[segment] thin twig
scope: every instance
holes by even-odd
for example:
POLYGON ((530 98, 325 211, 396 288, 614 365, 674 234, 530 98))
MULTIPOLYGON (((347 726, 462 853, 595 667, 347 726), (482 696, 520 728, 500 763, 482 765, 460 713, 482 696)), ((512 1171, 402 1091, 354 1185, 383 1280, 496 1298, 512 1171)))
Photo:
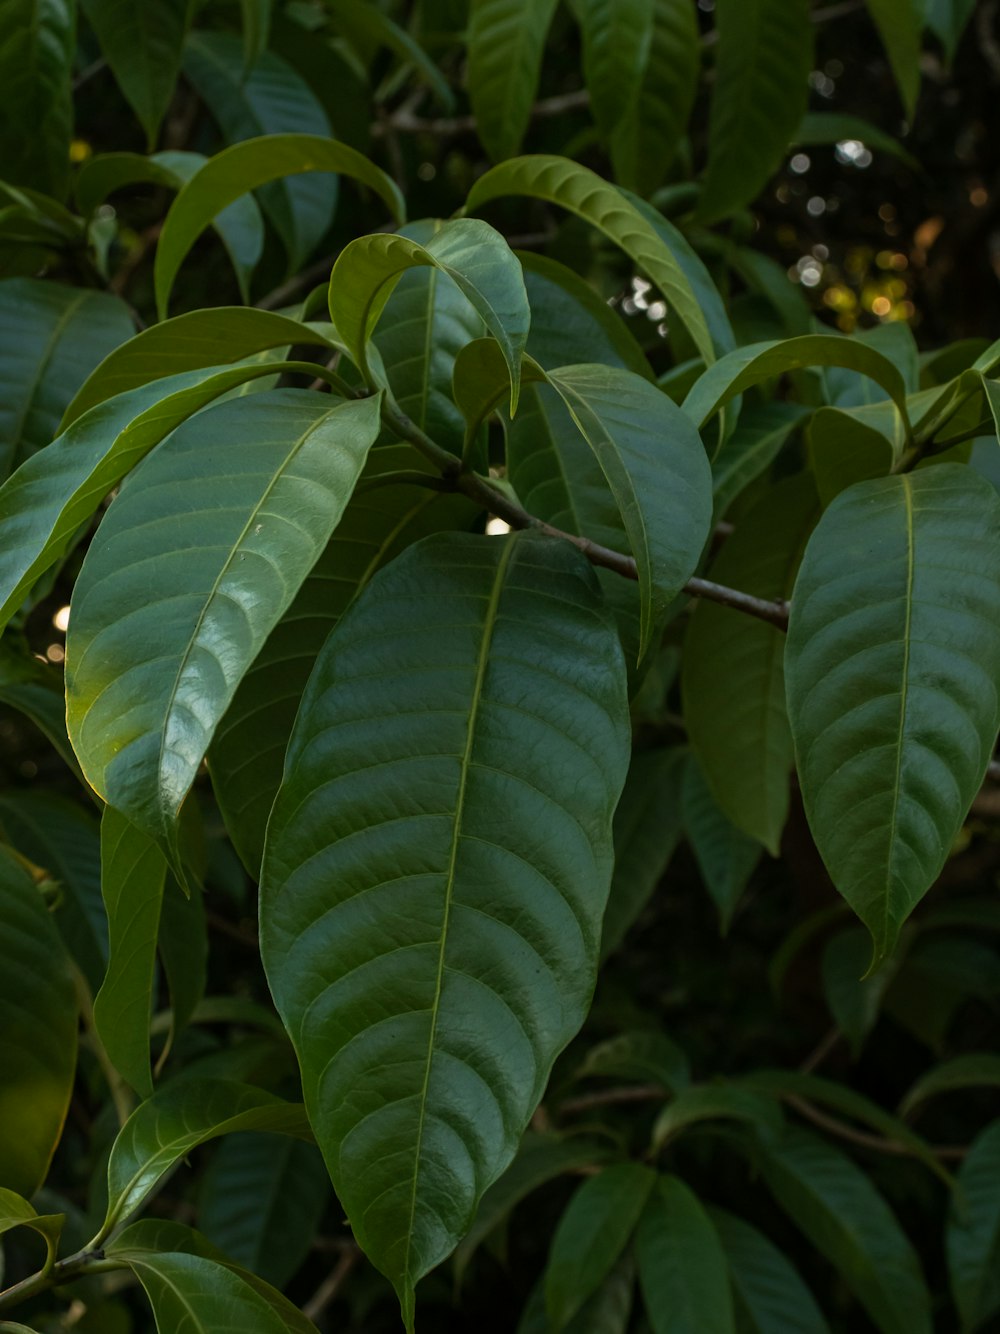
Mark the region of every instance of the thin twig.
POLYGON ((651 1084, 620 1087, 596 1091, 569 1099, 560 1104, 558 1110, 560 1114, 572 1114, 598 1107, 648 1101, 664 1101, 669 1095, 662 1085, 651 1084))
POLYGON ((843 1035, 840 1027, 834 1024, 830 1029, 798 1067, 801 1073, 812 1073, 822 1064, 833 1049, 837 1046, 843 1035))
POLYGON ((329 274, 335 260, 336 255, 327 255, 313 263, 296 275, 276 287, 255 303, 257 308, 265 310, 274 310, 288 304, 305 289, 314 285, 329 274))
MULTIPOLYGON (((370 128, 373 136, 385 136, 393 131, 405 133, 425 133, 441 137, 446 137, 475 132, 477 125, 476 117, 472 115, 449 118, 420 118, 404 107, 370 128)), ((538 119, 557 116, 566 112, 583 108, 590 104, 590 93, 585 89, 580 89, 537 101, 531 109, 531 118, 538 119)))
POLYGON ((361 1257, 360 1249, 356 1245, 350 1249, 345 1249, 335 1267, 302 1308, 303 1315, 308 1319, 314 1321, 321 1315, 337 1296, 341 1287, 361 1257))
MULTIPOLYGON (((835 1117, 830 1116, 805 1099, 793 1094, 786 1094, 783 1099, 804 1117, 820 1128, 850 1143, 886 1154, 910 1157, 915 1156, 915 1150, 906 1144, 859 1130, 835 1117)), ((958 1161, 965 1157, 968 1151, 965 1146, 930 1146, 930 1150, 940 1161, 958 1161)))

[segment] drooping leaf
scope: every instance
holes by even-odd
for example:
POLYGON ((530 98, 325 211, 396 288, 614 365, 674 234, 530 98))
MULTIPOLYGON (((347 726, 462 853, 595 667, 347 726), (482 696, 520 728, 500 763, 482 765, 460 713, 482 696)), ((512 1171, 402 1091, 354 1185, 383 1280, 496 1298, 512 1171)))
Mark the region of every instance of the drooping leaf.
POLYGON ((762 1233, 742 1219, 722 1209, 711 1208, 708 1213, 725 1251, 738 1312, 746 1319, 740 1326, 752 1334, 829 1334, 829 1327, 812 1294, 784 1253, 762 1233))
POLYGON ((611 867, 611 815, 625 776, 628 737, 623 660, 588 568, 570 545, 524 533, 502 541, 444 533, 411 547, 371 583, 327 641, 300 708, 268 834, 261 887, 262 949, 271 989, 299 1054, 307 1103, 339 1197, 366 1252, 395 1282, 410 1327, 415 1282, 449 1253, 469 1225, 480 1193, 504 1168, 545 1084, 552 1061, 580 1024, 590 994, 611 867))
POLYGON ((192 419, 152 456, 109 510, 75 585, 67 644, 67 717, 74 746, 91 785, 130 820, 168 848, 172 846, 177 816, 217 726, 244 674, 322 552, 345 507, 379 429, 379 397, 345 403, 296 390, 277 390, 218 405, 192 419))
POLYGON ((247 192, 283 177, 312 172, 334 172, 355 178, 379 194, 397 220, 402 221, 405 213, 402 198, 394 182, 360 153, 336 141, 309 134, 284 133, 266 135, 236 143, 213 157, 181 190, 167 214, 158 243, 154 271, 157 305, 161 318, 165 316, 175 276, 198 236, 228 205, 247 192))
POLYGON ((689 755, 682 780, 682 804, 684 831, 693 851, 704 883, 718 911, 721 932, 726 933, 761 854, 760 842, 735 826, 718 804, 699 762, 689 755))
POLYGON ((653 1334, 733 1334, 735 1326, 727 1262, 717 1233, 702 1204, 688 1187, 675 1176, 662 1176, 646 1204, 639 1226, 636 1241, 639 1278, 653 1334))
MULTIPOLYGON (((852 341, 874 349, 883 355, 898 370, 908 394, 915 394, 919 388, 919 353, 912 330, 905 322, 893 321, 850 335, 852 341)), ((856 370, 834 365, 825 368, 822 373, 828 401, 833 406, 844 408, 858 407, 885 401, 888 396, 887 390, 856 370)))
POLYGON ((365 371, 368 366, 366 347, 396 281, 406 270, 418 267, 435 267, 454 282, 473 306, 502 349, 511 379, 511 411, 516 410, 520 381, 520 362, 530 323, 530 312, 520 265, 501 235, 486 223, 473 219, 459 219, 443 224, 424 246, 397 234, 380 233, 359 238, 344 248, 332 270, 329 292, 331 317, 344 340, 351 358, 365 371))
POLYGON ((890 63, 907 118, 912 120, 919 91, 920 77, 920 44, 924 7, 920 0, 866 0, 868 9, 877 28, 890 63))
POLYGON ((631 1238, 651 1192, 657 1183, 656 1173, 639 1163, 618 1163, 589 1178, 578 1188, 560 1219, 552 1240, 545 1276, 546 1306, 552 1331, 562 1330, 583 1304, 600 1286, 611 1271, 631 1238))
POLYGON ((580 0, 575 9, 575 16, 580 26, 583 49, 583 70, 593 115, 603 133, 609 136, 626 113, 627 102, 623 92, 636 89, 641 81, 648 57, 653 19, 653 0, 580 0))
POLYGON ((657 229, 624 194, 585 167, 556 156, 536 155, 517 158, 495 167, 476 181, 466 201, 466 211, 473 211, 492 199, 509 195, 523 195, 544 199, 575 213, 618 244, 664 295, 690 334, 705 361, 711 365, 716 355, 703 309, 682 266, 657 229))
POLYGON ((872 933, 876 960, 891 951, 903 921, 937 876, 986 769, 1000 721, 1000 500, 988 483, 960 465, 944 464, 926 470, 859 483, 841 494, 826 511, 808 545, 793 596, 785 663, 788 704, 803 798, 812 831, 837 888, 872 933))
POLYGON ((468 48, 467 86, 480 140, 493 160, 499 161, 517 152, 529 121, 532 104, 536 95, 545 41, 558 0, 472 0, 467 38, 468 48))
POLYGON ((174 95, 190 8, 187 0, 82 0, 83 11, 97 36, 103 53, 125 98, 133 109, 145 131, 149 150, 155 146, 161 122, 174 95))
POLYGON ((715 517, 721 519, 734 499, 771 465, 794 430, 809 414, 809 410, 801 405, 777 401, 743 408, 735 431, 724 442, 712 462, 715 517))
POLYGON ((36 885, 21 865, 0 849, 0 1071, 0 1185, 29 1198, 44 1180, 52 1154, 60 1137, 73 1086, 77 1046, 77 1005, 70 967, 57 932, 36 885))
MULTIPOLYGON (((784 634, 778 627, 704 600, 693 612, 685 639, 682 667, 684 713, 690 744, 715 799, 729 820, 776 856, 787 815, 793 748, 786 712, 783 663, 784 634)), ((815 489, 809 474, 800 474, 773 485, 742 518, 707 574, 710 579, 769 600, 789 600, 807 540, 819 515, 815 489)))
POLYGON ((331 1191, 322 1158, 315 1146, 290 1138, 277 1139, 265 1134, 247 1133, 225 1137, 218 1148, 200 1185, 198 1217, 200 1229, 232 1260, 282 1289, 298 1270, 308 1254, 331 1191))
POLYGON ((302 1107, 282 1100, 258 1088, 228 1080, 185 1078, 165 1086, 133 1112, 114 1142, 108 1165, 108 1208, 101 1234, 102 1239, 139 1208, 169 1170, 198 1145, 218 1136, 239 1131, 265 1131, 307 1140, 313 1138, 302 1107))
POLYGON ((806 110, 813 45, 813 30, 807 0, 717 0, 715 11, 718 39, 715 82, 710 109, 708 166, 697 211, 704 222, 717 221, 754 198, 779 164, 806 110))
POLYGON ((945 1242, 951 1288, 966 1334, 984 1327, 1000 1310, 1000 1121, 994 1121, 974 1141, 958 1172, 956 1192, 945 1232, 945 1242))
POLYGON ((913 1084, 900 1104, 900 1115, 909 1116, 921 1104, 931 1097, 946 1092, 974 1087, 987 1087, 1000 1088, 1000 1055, 989 1052, 974 1052, 957 1056, 932 1067, 913 1084))
POLYGON ((431 465, 409 445, 380 446, 369 455, 360 484, 324 552, 242 680, 215 734, 208 757, 214 788, 235 848, 254 879, 259 876, 267 819, 281 780, 286 748, 300 700, 317 657, 327 637, 347 607, 378 571, 409 544, 436 531, 470 529, 479 511, 462 496, 443 494, 410 484, 367 486, 395 471, 433 472, 431 465))
POLYGON ((105 355, 127 340, 135 330, 124 302, 107 293, 65 286, 60 283, 29 278, 10 278, 0 282, 0 482, 24 460, 56 437, 60 419, 70 400, 105 355))
POLYGON ((75 47, 75 7, 71 0, 2 0, 0 7, 0 160, 4 179, 13 185, 25 185, 62 198, 69 175, 69 149, 72 127, 71 73, 75 47))

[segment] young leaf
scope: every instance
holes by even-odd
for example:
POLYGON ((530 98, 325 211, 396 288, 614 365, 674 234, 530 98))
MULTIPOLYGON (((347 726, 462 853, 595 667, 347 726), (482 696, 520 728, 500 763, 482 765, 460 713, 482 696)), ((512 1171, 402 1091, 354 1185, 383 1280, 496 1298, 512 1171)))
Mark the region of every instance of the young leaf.
POLYGON ((11 278, 0 282, 0 482, 26 458, 48 444, 57 433, 60 419, 69 401, 106 354, 130 338, 134 330, 127 306, 117 298, 103 292, 67 287, 59 283, 28 278, 11 278))
POLYGON ((386 204, 400 223, 406 215, 402 197, 396 184, 368 159, 344 144, 314 135, 289 133, 263 136, 234 144, 215 156, 183 187, 169 210, 158 242, 154 272, 157 306, 162 319, 165 315, 176 274, 197 238, 223 209, 247 192, 283 177, 310 172, 334 172, 352 177, 371 188, 386 204))
MULTIPOLYGON (((204 100, 230 144, 266 136, 279 136, 292 133, 323 137, 332 134, 326 112, 304 80, 287 62, 273 52, 264 52, 249 72, 245 70, 245 58, 241 39, 227 33, 197 31, 189 34, 184 50, 184 72, 204 100)), ((336 175, 311 173, 261 185, 260 203, 284 242, 290 270, 298 269, 326 232, 336 208, 338 192, 336 175)))
POLYGON ((277 1139, 265 1134, 249 1133, 227 1136, 219 1146, 201 1183, 198 1216, 200 1229, 234 1261, 275 1286, 282 1289, 296 1273, 307 1256, 331 1192, 322 1158, 315 1146, 289 1138, 277 1139))
POLYGON ((734 1334, 734 1318, 727 1263, 720 1241, 707 1212, 692 1191, 675 1176, 663 1176, 659 1180, 646 1205, 637 1231, 636 1246, 640 1282, 653 1334, 734 1334))
POLYGON ((945 1243, 951 1289, 961 1317, 963 1334, 983 1328, 1000 1310, 1000 1121, 994 1121, 974 1141, 958 1173, 956 1190, 945 1234, 945 1243))
POLYGON ((840 495, 828 508, 810 540, 794 591, 786 654, 787 697, 803 799, 813 834, 836 886, 873 935, 876 961, 891 951, 903 922, 939 873, 987 767, 1000 722, 996 682, 1000 677, 1000 500, 991 486, 967 468, 945 463, 926 470, 859 483, 840 495))
POLYGON ((70 967, 54 924, 31 877, 14 858, 0 848, 0 1071, 0 1185, 29 1198, 43 1182, 54 1150, 61 1135, 73 1085, 77 1046, 77 1004, 70 967))
POLYGON ((913 119, 920 84, 920 40, 923 23, 923 4, 918 0, 867 0, 868 9, 877 28, 889 59, 907 119, 913 119))
POLYGON ((745 1320, 739 1325, 751 1334, 829 1334, 829 1328, 812 1294, 786 1256, 764 1235, 742 1219, 722 1209, 712 1208, 707 1211, 725 1251, 738 1311, 745 1320))
MULTIPOLYGON (((786 712, 783 664, 784 634, 779 628, 706 601, 696 606, 685 637, 681 680, 685 719, 691 747, 718 806, 737 828, 762 843, 776 857, 788 810, 793 745, 786 712)), ((815 487, 807 473, 777 483, 744 515, 709 571, 709 578, 766 599, 789 600, 805 545, 819 515, 815 487)))
POLYGON ((469 21, 467 86, 480 140, 494 162, 508 157, 517 152, 529 122, 532 104, 536 95, 545 41, 558 0, 472 0, 469 21))
POLYGON ((69 148, 72 129, 71 73, 76 43, 75 5, 69 0, 5 0, 0 8, 0 156, 4 179, 12 185, 29 185, 54 196, 64 197, 69 171, 69 148))
POLYGON ((148 149, 153 150, 161 123, 174 94, 190 7, 186 0, 82 0, 83 10, 100 43, 101 49, 123 94, 145 130, 148 149))
POLYGON ((630 1239, 651 1192, 657 1183, 656 1173, 639 1163, 618 1163, 586 1180, 577 1190, 559 1221, 552 1240, 545 1278, 546 1307, 552 1331, 562 1330, 583 1304, 601 1285, 613 1268, 630 1239))
POLYGON ((719 913, 720 929, 725 935, 761 854, 760 842, 735 826, 719 806, 697 759, 689 755, 682 782, 682 807, 685 833, 693 851, 704 883, 719 913))
POLYGON ((76 583, 67 646, 67 712, 70 734, 88 780, 111 805, 168 849, 173 845, 177 816, 216 728, 244 674, 322 552, 345 507, 379 429, 379 397, 345 403, 294 390, 276 390, 218 405, 175 432, 111 506, 76 583))
POLYGON ((466 211, 472 211, 493 199, 509 195, 527 195, 555 203, 587 221, 623 250, 663 293, 690 334, 707 365, 717 356, 702 306, 683 267, 657 227, 624 194, 585 167, 554 155, 536 155, 514 159, 491 169, 474 184, 466 202, 466 211))
POLYGON ((408 1327, 412 1328, 414 1283, 449 1253, 469 1225, 480 1193, 504 1169, 543 1089, 554 1057, 579 1027, 589 1000, 611 867, 611 816, 625 777, 629 732, 622 656, 588 566, 569 544, 521 533, 505 541, 444 533, 409 548, 371 583, 326 642, 300 709, 267 836, 261 888, 262 951, 272 992, 300 1056, 307 1105, 339 1197, 365 1250, 397 1286, 408 1327))
POLYGON ((138 1107, 122 1128, 112 1148, 108 1166, 108 1206, 105 1221, 99 1235, 101 1240, 138 1209, 158 1184, 164 1175, 198 1145, 224 1134, 253 1130, 287 1135, 306 1140, 313 1138, 302 1107, 277 1098, 260 1089, 226 1080, 184 1078, 166 1086, 138 1107))
POLYGON ((779 164, 806 109, 813 48, 813 29, 807 0, 718 0, 715 11, 719 41, 709 126, 709 158, 698 212, 703 222, 715 222, 740 208, 758 193, 779 164))
POLYGON ((453 281, 476 310, 501 347, 510 373, 512 413, 516 408, 520 382, 520 362, 530 323, 530 312, 520 265, 501 235, 481 220, 460 219, 444 224, 423 246, 403 236, 383 233, 360 238, 344 248, 332 270, 329 292, 330 314, 347 347, 349 355, 364 372, 368 371, 367 345, 396 282, 406 270, 418 267, 435 267, 453 281))
POLYGON ((790 1127, 779 1143, 756 1149, 755 1161, 774 1198, 827 1261, 834 1265, 882 1334, 931 1334, 930 1302, 916 1254, 891 1211, 866 1176, 849 1158, 813 1134, 790 1127))

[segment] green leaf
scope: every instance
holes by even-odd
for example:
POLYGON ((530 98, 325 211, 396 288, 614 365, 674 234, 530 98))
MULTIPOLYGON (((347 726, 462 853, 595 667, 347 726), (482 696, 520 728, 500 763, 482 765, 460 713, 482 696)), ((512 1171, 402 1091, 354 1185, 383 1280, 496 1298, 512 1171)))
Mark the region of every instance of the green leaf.
POLYGON ((173 876, 168 876, 164 888, 159 925, 158 948, 170 995, 170 1024, 167 1043, 167 1051, 173 1046, 178 1036, 187 1026, 204 996, 207 980, 208 943, 203 890, 198 883, 192 883, 186 894, 173 876))
POLYGON ((102 1239, 142 1205, 166 1173, 200 1144, 219 1136, 240 1131, 264 1131, 310 1140, 311 1132, 302 1107, 277 1098, 261 1089, 227 1080, 185 1079, 169 1084, 139 1106, 123 1126, 112 1148, 108 1166, 108 1209, 100 1235, 102 1239))
POLYGON ((256 63, 263 53, 267 49, 271 23, 271 13, 273 0, 240 0, 242 13, 243 44, 244 54, 244 70, 249 71, 256 63))
POLYGON ((475 182, 466 202, 466 210, 471 212, 490 200, 508 195, 526 195, 557 204, 589 222, 623 250, 643 270, 675 310, 708 365, 715 361, 715 349, 701 304, 681 263, 653 224, 624 194, 585 167, 549 154, 516 158, 492 169, 475 182))
POLYGON ((176 274, 197 238, 219 213, 241 195, 279 178, 310 172, 335 172, 353 177, 370 188, 381 197, 397 220, 402 221, 405 213, 402 197, 395 183, 365 157, 341 143, 314 135, 292 133, 267 135, 237 143, 217 154, 182 188, 167 214, 157 247, 154 271, 157 307, 162 319, 165 315, 176 274))
MULTIPOLYGON (((597 1291, 584 1304, 565 1328, 564 1334, 626 1334, 632 1312, 635 1283, 635 1262, 630 1252, 626 1252, 597 1291)), ((540 1280, 533 1289, 518 1323, 517 1334, 549 1334, 552 1328, 546 1311, 544 1282, 540 1280)))
POLYGON ((408 444, 381 446, 370 453, 360 483, 328 545, 238 687, 210 747, 208 760, 216 795, 235 848, 254 879, 259 878, 266 823, 281 781, 286 748, 302 694, 324 641, 352 600, 367 586, 374 574, 409 544, 433 532, 470 529, 479 510, 464 498, 406 484, 387 485, 383 479, 398 471, 434 473, 432 466, 408 444))
POLYGON ((95 1026, 111 1061, 126 1081, 145 1099, 154 1091, 150 1066, 150 1030, 158 932, 166 871, 165 859, 156 844, 110 805, 106 807, 102 818, 101 833, 102 885, 111 946, 107 973, 94 1003, 95 1026))
POLYGON ((654 1082, 662 1085, 665 1091, 676 1094, 690 1083, 690 1066, 686 1054, 666 1035, 657 1031, 638 1030, 624 1033, 600 1043, 590 1050, 577 1072, 577 1077, 597 1076, 632 1082, 654 1082))
MULTIPOLYGON (((142 182, 164 186, 176 192, 209 160, 198 152, 166 151, 149 157, 127 152, 98 155, 84 162, 76 179, 75 194, 81 211, 88 216, 112 193, 125 186, 142 182)), ((228 253, 236 275, 242 300, 249 301, 249 283, 264 246, 264 223, 255 198, 248 194, 237 199, 219 214, 213 225, 228 253)), ((226 347, 225 360, 232 360, 226 347)))
MULTIPOLYGON (((645 6, 649 11, 648 25, 640 38, 641 67, 637 74, 617 82, 617 97, 624 102, 623 112, 610 134, 611 157, 616 177, 622 185, 646 195, 661 183, 681 147, 696 94, 700 69, 700 40, 696 12, 687 0, 653 0, 645 6)), ((620 6, 613 0, 606 8, 617 10, 620 6)))
POLYGON ((556 1228, 551 1245, 545 1278, 545 1299, 551 1330, 562 1330, 587 1299, 595 1293, 610 1273, 631 1238, 651 1192, 657 1184, 656 1173, 639 1163, 618 1163, 589 1178, 577 1189, 556 1228))
POLYGON ((688 394, 683 407, 700 428, 725 404, 744 389, 794 370, 815 366, 838 366, 857 371, 878 383, 895 403, 909 434, 905 383, 898 369, 884 356, 868 344, 836 335, 809 334, 777 342, 755 343, 731 352, 706 370, 688 394))
POLYGON ((845 113, 805 113, 791 142, 795 145, 809 146, 834 144, 849 140, 857 140, 870 149, 888 154, 907 164, 914 170, 920 170, 920 163, 896 138, 862 117, 845 113))
POLYGON ((633 753, 624 790, 614 816, 615 867, 603 928, 601 952, 603 959, 619 948, 627 933, 651 899, 679 842, 682 830, 681 784, 684 770, 684 752, 678 748, 633 753))
POLYGON ((713 485, 716 518, 722 518, 731 504, 746 487, 769 468, 794 430, 809 414, 809 409, 797 404, 777 401, 743 407, 735 430, 723 443, 712 461, 713 485))
POLYGON ((682 781, 682 804, 684 828, 704 883, 718 911, 721 932, 726 933, 761 854, 760 843, 736 827, 718 805, 701 766, 694 757, 689 757, 682 781))
POLYGON ((557 391, 597 459, 617 505, 638 570, 641 605, 640 657, 647 651, 673 600, 697 567, 711 524, 711 469, 696 431, 690 428, 683 412, 659 389, 631 373, 597 365, 562 367, 547 374, 550 385, 557 391))
POLYGON ((735 1327, 727 1264, 720 1240, 706 1211, 692 1191, 675 1176, 662 1176, 650 1198, 639 1224, 636 1242, 639 1278, 653 1334, 733 1334, 735 1327))
POLYGON ((801 287, 790 280, 787 268, 769 256, 745 246, 736 246, 728 255, 729 262, 746 284, 751 293, 763 296, 783 324, 785 333, 790 336, 808 333, 812 326, 812 313, 801 287))
MULTIPOLYGON (((884 1008, 896 1023, 939 1056, 945 1051, 948 1037, 958 1015, 971 999, 978 998, 992 1008, 1000 994, 1000 956, 992 943, 970 934, 961 935, 950 933, 917 939, 909 949, 885 996, 884 1008)), ((990 930, 990 923, 982 922, 975 925, 990 930)))
POLYGON ((41 1235, 45 1241, 49 1259, 54 1259, 65 1218, 65 1214, 57 1214, 40 1216, 30 1203, 12 1190, 0 1187, 0 1235, 18 1226, 26 1226, 41 1235))
MULTIPOLYGON (((684 716, 691 747, 717 804, 732 823, 777 856, 789 805, 789 777, 793 762, 793 745, 786 712, 783 663, 784 634, 779 628, 708 601, 701 601, 691 616, 684 643, 681 680, 684 716)), ((708 572, 709 579, 768 600, 789 600, 807 540, 819 515, 814 484, 807 473, 774 484, 741 519, 708 572)))
POLYGON ((960 40, 975 8, 975 0, 928 0, 926 19, 927 25, 940 39, 944 48, 946 57, 949 63, 953 60, 960 40))
POLYGON ((0 641, 0 702, 19 711, 35 725, 77 775, 79 771, 65 730, 65 705, 60 674, 25 651, 20 653, 13 649, 11 641, 0 641))
POLYGON ((654 12, 652 0, 579 0, 573 13, 580 25, 583 49, 583 72, 594 118, 604 135, 610 135, 628 110, 622 90, 635 90, 640 84, 648 58, 654 12))
POLYGON ((738 1310, 743 1319, 739 1327, 755 1334, 829 1334, 829 1327, 812 1294, 786 1256, 762 1233, 742 1219, 722 1209, 711 1208, 708 1212, 725 1252, 738 1310))
POLYGON ((480 141, 495 162, 508 157, 517 152, 529 122, 531 109, 536 95, 547 33, 556 7, 557 0, 472 0, 467 34, 468 56, 466 83, 480 141))
POLYGON ((872 933, 876 961, 891 951, 903 922, 939 873, 986 770, 1000 722, 996 683, 1000 676, 1000 502, 991 485, 961 465, 945 464, 923 471, 859 483, 840 495, 826 511, 809 543, 793 596, 786 654, 787 697, 803 799, 810 826, 836 887, 872 933))
POLYGON ((778 166, 805 112, 808 98, 808 76, 812 67, 813 35, 808 0, 718 0, 715 11, 718 39, 715 80, 710 108, 708 165, 697 212, 704 223, 719 221, 755 198, 778 166))
POLYGON ((297 390, 276 390, 217 405, 175 431, 112 505, 88 554, 74 589, 66 662, 67 716, 71 738, 91 785, 132 822, 169 849, 173 843, 177 816, 213 735, 241 679, 322 552, 345 507, 379 429, 379 397, 345 403, 297 390))
POLYGON ((406 270, 418 267, 434 267, 453 281, 476 310, 501 348, 511 376, 511 412, 516 410, 520 381, 520 363, 530 324, 530 310, 519 263, 501 235, 481 220, 461 219, 443 224, 424 246, 403 236, 383 233, 359 238, 342 249, 330 278, 329 299, 331 317, 344 340, 350 356, 370 380, 366 347, 395 284, 406 270))
POLYGON ((923 5, 920 0, 867 0, 867 7, 877 28, 890 63, 907 118, 913 118, 920 86, 920 41, 923 24, 923 5))
POLYGON ((155 145, 161 123, 175 92, 190 7, 186 0, 82 0, 83 10, 99 40, 101 49, 124 96, 144 128, 150 151, 155 145))
POLYGON ((653 1150, 658 1153, 673 1139, 688 1128, 709 1121, 734 1121, 749 1123, 762 1139, 776 1139, 785 1125, 781 1111, 770 1099, 738 1085, 720 1082, 713 1084, 695 1084, 681 1089, 657 1117, 651 1136, 653 1150))
POLYGON ((322 1158, 315 1146, 288 1138, 277 1140, 268 1135, 251 1133, 228 1136, 222 1141, 207 1170, 200 1187, 198 1219, 201 1230, 233 1260, 279 1289, 284 1287, 299 1269, 309 1252, 330 1195, 329 1184, 322 1158))
POLYGON ((461 1284, 463 1276, 476 1249, 503 1223, 518 1204, 539 1187, 564 1174, 595 1166, 608 1156, 606 1147, 578 1136, 564 1139, 528 1132, 524 1137, 512 1162, 500 1176, 484 1193, 473 1221, 453 1254, 456 1284, 461 1284))
POLYGON ((454 99, 447 80, 435 62, 407 30, 375 6, 357 4, 354 0, 324 0, 325 7, 331 11, 337 27, 354 38, 366 41, 376 48, 384 46, 393 52, 405 66, 410 64, 447 112, 453 109, 454 99))
MULTIPOLYGON (((908 394, 915 394, 919 388, 920 373, 918 348, 912 331, 906 323, 897 320, 852 334, 851 340, 876 350, 895 366, 901 375, 908 394)), ((858 372, 841 367, 831 366, 822 371, 828 402, 833 406, 847 408, 882 402, 887 398, 886 391, 858 372)))
POLYGON ((928 1098, 956 1090, 977 1087, 1000 1088, 1000 1055, 989 1052, 974 1052, 964 1054, 943 1062, 931 1068, 912 1085, 900 1104, 900 1115, 908 1117, 928 1098))
POLYGON ((810 463, 819 497, 824 509, 839 494, 855 483, 889 475, 896 455, 893 443, 874 423, 884 416, 879 407, 859 407, 849 411, 828 407, 821 408, 812 416, 808 431, 810 463))
MULTIPOLYGON (((247 73, 243 45, 238 37, 225 33, 197 31, 188 35, 184 52, 184 72, 204 100, 230 145, 264 136, 305 135, 323 137, 332 134, 326 112, 300 75, 281 56, 266 51, 247 73)), ((326 232, 337 206, 338 186, 335 175, 311 174, 261 183, 260 203, 280 236, 288 255, 289 271, 296 271, 305 261, 326 232)))
POLYGON ((0 0, 0 160, 5 180, 14 185, 30 185, 50 195, 64 196, 69 173, 69 150, 72 128, 71 72, 76 43, 75 7, 71 0, 0 0))
POLYGON ((130 338, 134 330, 127 306, 118 298, 102 292, 68 287, 56 282, 13 277, 0 283, 0 481, 26 458, 49 443, 57 433, 60 419, 70 400, 105 355, 130 338))
POLYGON ((129 1258, 129 1264, 149 1297, 160 1334, 170 1334, 182 1328, 193 1334, 221 1334, 234 1329, 254 1330, 254 1334, 288 1334, 292 1327, 257 1290, 237 1272, 220 1263, 194 1255, 145 1252, 141 1258, 129 1258))
POLYGON ((755 1162, 776 1201, 824 1258, 835 1267, 882 1334, 931 1334, 930 1302, 916 1253, 888 1206, 867 1177, 848 1157, 811 1133, 789 1127, 780 1143, 756 1149, 755 1162))
POLYGON ((980 1329, 1000 1311, 1000 1121, 994 1121, 976 1138, 962 1164, 957 1177, 958 1186, 945 1232, 945 1244, 951 1289, 961 1317, 963 1334, 980 1329))
POLYGON ((545 1085, 553 1059, 579 1027, 589 1002, 611 869, 611 817, 625 777, 629 736, 623 660, 588 566, 569 544, 523 533, 504 540, 444 533, 409 548, 371 583, 327 641, 302 702, 268 832, 261 887, 262 951, 272 992, 299 1054, 307 1104, 337 1192, 364 1249, 397 1286, 406 1321, 412 1328, 414 1283, 448 1253, 468 1228, 480 1193, 505 1167, 545 1085))
POLYGON ((18 862, 0 849, 0 1070, 0 1185, 29 1198, 42 1183, 61 1133, 73 1086, 77 1049, 77 1004, 71 970, 54 925, 36 885, 18 862))
POLYGON ((821 969, 824 997, 835 1022, 848 1041, 853 1059, 858 1059, 866 1040, 877 1021, 885 992, 895 975, 894 959, 887 959, 870 976, 865 976, 871 957, 870 939, 862 927, 851 927, 832 936, 823 950, 821 969))
POLYGON ((226 371, 188 372, 103 402, 74 423, 50 446, 31 458, 0 489, 0 520, 3 524, 7 543, 0 547, 0 626, 4 625, 21 604, 34 582, 70 550, 81 535, 81 526, 92 517, 108 494, 142 458, 180 423, 227 390, 277 370, 310 370, 304 362, 242 366, 226 371))

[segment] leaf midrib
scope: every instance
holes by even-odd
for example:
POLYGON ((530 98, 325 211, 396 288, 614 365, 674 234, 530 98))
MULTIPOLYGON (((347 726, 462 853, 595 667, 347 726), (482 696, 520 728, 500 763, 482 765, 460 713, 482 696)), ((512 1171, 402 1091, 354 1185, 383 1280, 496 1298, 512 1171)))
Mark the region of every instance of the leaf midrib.
POLYGON ((893 787, 885 886, 883 905, 881 938, 878 943, 879 955, 883 954, 890 934, 891 902, 891 873, 895 858, 895 848, 899 833, 899 811, 902 774, 902 764, 907 715, 914 573, 914 531, 912 493, 908 476, 903 473, 900 477, 903 493, 907 543, 907 565, 903 643, 903 658, 900 693, 899 722, 896 745, 896 763, 893 787))

